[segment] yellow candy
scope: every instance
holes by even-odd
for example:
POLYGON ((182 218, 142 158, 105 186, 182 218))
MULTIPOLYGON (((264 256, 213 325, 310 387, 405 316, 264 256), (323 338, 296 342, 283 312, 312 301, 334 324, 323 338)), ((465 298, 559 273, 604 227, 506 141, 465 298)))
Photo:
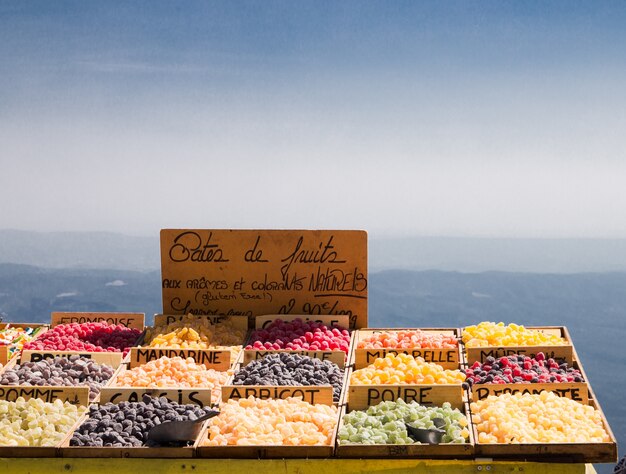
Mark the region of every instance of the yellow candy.
POLYGON ((600 412, 591 407, 564 397, 560 397, 551 392, 544 391, 537 395, 529 394, 506 394, 498 396, 490 396, 485 399, 471 403, 472 419, 477 429, 479 442, 487 444, 500 443, 565 443, 610 442, 609 434, 604 429, 600 412))
POLYGON ((538 330, 534 330, 528 329, 523 326, 512 323, 505 326, 503 322, 496 323, 492 322, 482 322, 477 325, 464 327, 462 339, 467 347, 508 346, 533 346, 556 345, 563 345, 568 344, 566 340, 556 335, 544 333, 538 330))
POLYGON ((262 400, 250 397, 245 399, 231 400, 221 406, 220 415, 212 419, 209 429, 209 437, 204 445, 211 446, 236 445, 330 445, 337 422, 338 410, 336 406, 318 405, 312 405, 299 398, 275 399, 262 400))
POLYGON ((366 384, 370 385, 377 384, 459 384, 464 382, 466 377, 460 370, 447 370, 436 364, 425 362, 422 357, 415 358, 407 354, 397 354, 389 353, 386 357, 376 359, 374 363, 362 369, 356 370, 351 374, 350 384, 366 384))

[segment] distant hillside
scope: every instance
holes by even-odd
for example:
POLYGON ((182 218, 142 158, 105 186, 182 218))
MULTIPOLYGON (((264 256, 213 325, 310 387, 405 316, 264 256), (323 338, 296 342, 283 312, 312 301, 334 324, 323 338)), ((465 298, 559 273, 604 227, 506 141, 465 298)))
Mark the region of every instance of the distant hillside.
MULTIPOLYGON (((389 269, 462 271, 467 272, 502 271, 540 273, 564 273, 626 271, 626 239, 502 239, 437 237, 417 237, 381 239, 370 236, 369 245, 369 266, 371 272, 389 269)), ((0 230, 0 263, 10 263, 32 265, 47 268, 99 268, 133 270, 156 270, 160 268, 160 254, 158 233, 151 237, 136 237, 113 233, 99 232, 56 232, 50 233, 7 230, 0 230)))

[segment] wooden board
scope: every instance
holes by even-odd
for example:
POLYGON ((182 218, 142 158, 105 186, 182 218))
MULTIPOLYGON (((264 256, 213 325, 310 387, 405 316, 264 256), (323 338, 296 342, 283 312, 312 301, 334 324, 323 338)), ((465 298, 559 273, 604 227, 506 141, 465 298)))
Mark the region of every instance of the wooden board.
POLYGON ((222 399, 225 403, 230 399, 237 400, 251 396, 262 399, 285 399, 289 397, 300 397, 305 401, 312 404, 318 404, 333 405, 333 388, 331 385, 311 386, 280 386, 224 385, 222 388, 222 399))
POLYGON ((246 316, 250 317, 266 314, 344 314, 350 316, 350 327, 367 327, 367 233, 363 231, 333 230, 212 230, 162 229, 161 234, 161 260, 163 313, 246 316))
POLYGON ((104 312, 53 312, 51 315, 51 327, 61 324, 97 322, 106 322, 110 324, 120 324, 127 327, 142 330, 143 332, 145 323, 145 313, 104 312))
POLYGON ((401 353, 410 355, 414 357, 422 357, 426 362, 435 363, 447 369, 459 369, 461 361, 459 347, 442 349, 430 348, 407 348, 399 349, 395 348, 363 349, 358 348, 359 343, 377 333, 385 332, 414 331, 420 331, 455 336, 458 340, 459 336, 459 330, 455 328, 399 328, 381 329, 367 328, 356 331, 352 361, 355 365, 355 369, 361 369, 371 364, 378 358, 383 358, 390 353, 397 354, 401 353))
POLYGON ((303 355, 313 358, 330 361, 336 364, 341 368, 345 368, 346 364, 347 354, 342 351, 308 351, 304 350, 300 351, 282 350, 246 350, 243 351, 243 364, 244 366, 248 365, 251 361, 260 359, 268 355, 275 354, 285 353, 303 355))
POLYGON ((100 404, 109 403, 118 403, 121 401, 129 401, 133 402, 140 401, 145 393, 153 397, 165 397, 169 400, 181 404, 195 404, 203 408, 211 406, 211 388, 185 388, 181 387, 161 388, 127 387, 115 387, 110 386, 101 388, 100 395, 100 404))
MULTIPOLYGON (((369 444, 340 444, 337 438, 336 456, 340 458, 418 458, 441 459, 460 459, 473 457, 475 444, 473 433, 469 425, 469 437, 468 442, 463 444, 447 443, 441 443, 436 445, 424 444, 379 444, 375 445, 369 444)), ((468 404, 464 404, 462 410, 468 420, 468 425, 470 421, 468 404)), ((347 412, 344 408, 338 430, 339 431, 343 425, 343 415, 347 412)))
MULTIPOLYGON (((197 318, 207 322, 211 325, 218 325, 228 323, 236 330, 240 331, 244 334, 246 334, 248 330, 248 318, 239 316, 228 316, 220 315, 214 316, 200 315, 196 315, 197 318)), ((185 314, 171 315, 155 314, 153 326, 165 326, 174 322, 179 321, 183 318, 187 318, 190 316, 185 314)))
POLYGON ((0 400, 14 401, 18 398, 21 397, 27 400, 31 398, 35 398, 40 399, 46 402, 53 402, 58 399, 64 402, 66 401, 72 404, 88 406, 89 402, 89 388, 86 386, 35 386, 15 385, 13 386, 0 386, 0 400))
POLYGON ((545 461, 552 462, 591 463, 614 463, 618 461, 617 444, 615 438, 598 404, 593 400, 589 400, 589 404, 601 412, 603 423, 610 438, 610 442, 600 443, 552 443, 486 444, 478 442, 478 435, 476 426, 472 424, 475 441, 475 452, 477 456, 490 457, 496 459, 511 459, 531 460, 537 462, 545 461))
POLYGON ((9 346, 3 345, 4 346, 0 346, 0 366, 4 366, 8 363, 9 359, 9 346))
POLYGON ((559 396, 565 397, 580 402, 584 404, 588 404, 589 396, 589 387, 587 383, 583 382, 574 382, 570 383, 537 383, 523 384, 519 383, 515 384, 478 384, 472 386, 471 391, 472 401, 482 400, 491 395, 500 395, 506 393, 523 393, 538 394, 545 390, 552 392, 559 396))
POLYGON ((220 371, 227 371, 232 365, 231 361, 232 353, 230 350, 206 349, 178 349, 163 347, 165 348, 134 347, 130 349, 129 366, 133 368, 158 359, 162 357, 177 357, 187 358, 191 357, 196 363, 204 365, 208 368, 220 371))
POLYGON ((349 411, 356 410, 363 410, 384 401, 394 401, 401 398, 407 403, 414 401, 427 406, 440 406, 445 402, 449 402, 453 408, 462 408, 464 403, 463 399, 464 391, 461 384, 418 385, 400 384, 376 385, 360 385, 350 384, 348 391, 348 396, 347 403, 349 411))
POLYGON ((123 354, 120 352, 85 352, 63 351, 50 351, 28 350, 23 350, 20 359, 21 363, 28 362, 37 362, 43 359, 52 359, 57 356, 64 357, 69 357, 73 355, 78 355, 85 358, 90 359, 99 364, 105 364, 115 368, 119 367, 122 363, 123 354))

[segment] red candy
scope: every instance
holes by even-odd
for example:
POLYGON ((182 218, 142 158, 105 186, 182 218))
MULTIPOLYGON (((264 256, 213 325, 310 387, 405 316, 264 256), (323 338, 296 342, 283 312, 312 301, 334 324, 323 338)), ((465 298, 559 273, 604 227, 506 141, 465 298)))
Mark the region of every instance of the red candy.
POLYGON ((348 354, 350 342, 350 334, 348 330, 335 326, 329 327, 321 323, 311 321, 305 322, 300 318, 287 322, 277 319, 264 329, 255 330, 251 336, 250 343, 245 349, 268 350, 341 350, 348 354))
POLYGON ((136 341, 141 333, 138 329, 128 328, 122 325, 114 325, 103 322, 95 322, 79 324, 75 323, 58 325, 43 334, 37 339, 24 345, 23 350, 48 350, 94 352, 123 352, 125 356, 130 348, 136 341))

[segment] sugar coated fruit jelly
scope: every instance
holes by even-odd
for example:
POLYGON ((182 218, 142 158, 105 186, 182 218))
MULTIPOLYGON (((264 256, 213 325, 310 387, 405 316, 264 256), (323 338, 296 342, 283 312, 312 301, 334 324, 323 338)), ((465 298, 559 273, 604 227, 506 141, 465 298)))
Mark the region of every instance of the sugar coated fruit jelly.
POLYGON ((404 400, 399 399, 395 401, 386 401, 362 411, 358 410, 346 414, 343 418, 343 424, 338 433, 339 444, 420 444, 408 436, 406 425, 421 429, 429 429, 436 428, 433 419, 437 418, 443 420, 445 424, 440 428, 446 431, 442 438, 442 443, 466 443, 469 437, 468 421, 465 415, 457 409, 452 409, 450 403, 446 402, 440 407, 429 407, 421 405, 414 401, 407 404, 404 400))
POLYGON ((387 331, 376 332, 359 341, 357 348, 362 349, 382 349, 386 348, 403 349, 425 348, 438 349, 458 348, 458 342, 456 336, 452 335, 420 330, 409 330, 387 331))
POLYGON ((122 325, 109 324, 105 322, 91 322, 79 324, 75 323, 58 325, 44 333, 37 339, 24 345, 24 350, 95 352, 121 352, 125 355, 136 341, 141 333, 138 329, 126 327, 122 325))
POLYGON ((194 420, 205 415, 209 409, 205 409, 193 404, 180 404, 168 400, 164 397, 156 398, 144 395, 141 402, 121 402, 116 404, 108 403, 98 406, 92 405, 89 410, 89 417, 75 431, 70 441, 70 446, 123 447, 134 447, 151 446, 152 442, 148 440, 148 434, 151 428, 165 421, 177 421, 194 420))
POLYGON ((283 353, 274 353, 257 360, 252 361, 246 366, 241 368, 235 375, 233 381, 233 385, 274 385, 278 386, 333 385, 333 398, 335 402, 339 401, 342 386, 344 371, 332 362, 309 357, 297 354, 283 353))
POLYGON ((232 360, 236 359, 240 351, 245 338, 245 332, 238 329, 228 320, 213 325, 208 318, 202 318, 192 315, 186 315, 181 319, 168 324, 155 326, 146 330, 145 343, 148 347, 187 349, 215 349, 232 350, 232 360))
POLYGON ((33 340, 41 329, 29 327, 25 328, 18 327, 14 327, 10 326, 0 330, 0 346, 9 346, 9 356, 20 351, 23 347, 23 345, 33 340))
POLYGON ((162 357, 121 373, 115 381, 115 385, 121 387, 125 386, 154 388, 163 387, 208 388, 212 389, 211 394, 211 400, 218 402, 221 398, 221 388, 226 382, 232 371, 216 371, 196 362, 191 358, 184 359, 180 357, 162 357))
POLYGON ((395 354, 391 353, 382 358, 376 359, 374 363, 362 369, 356 370, 351 374, 350 383, 375 385, 382 384, 461 384, 466 380, 465 374, 458 370, 447 370, 436 364, 426 362, 420 357, 415 358, 407 354, 395 354))
POLYGON ((520 346, 539 346, 566 345, 567 341, 561 337, 553 334, 548 334, 538 330, 527 329, 522 325, 518 325, 513 323, 506 325, 501 322, 497 323, 491 322, 482 322, 477 325, 465 327, 463 330, 462 340, 467 347, 520 346))
POLYGON ((111 366, 104 364, 99 364, 90 359, 75 355, 68 357, 56 357, 35 362, 23 362, 8 369, 0 375, 0 385, 52 386, 88 386, 90 390, 89 397, 92 402, 99 393, 100 389, 113 375, 115 370, 111 366))
POLYGON ((245 349, 250 350, 279 350, 284 349, 288 350, 337 351, 341 350, 347 354, 349 350, 351 336, 348 330, 338 326, 329 327, 322 323, 313 321, 303 321, 300 317, 291 321, 275 320, 265 328, 255 330, 251 335, 249 344, 245 349))
POLYGON ((477 384, 542 383, 560 383, 583 382, 584 378, 579 370, 570 366, 565 362, 559 362, 552 359, 546 359, 544 353, 540 352, 533 358, 521 355, 514 355, 498 358, 488 357, 484 363, 476 362, 466 370, 467 383, 469 386, 477 384))
POLYGON ((245 445, 283 445, 288 446, 311 445, 330 445, 337 423, 338 410, 336 406, 312 405, 299 398, 275 399, 262 400, 250 397, 237 400, 230 400, 222 405, 220 415, 212 419, 209 428, 206 446, 245 445))
POLYGON ((487 444, 502 443, 578 443, 609 442, 610 438, 603 426, 601 413, 593 407, 564 397, 560 397, 551 392, 543 391, 539 394, 505 394, 498 396, 490 396, 480 401, 473 402, 470 407, 472 415, 472 420, 476 427, 478 435, 478 442, 487 444))
POLYGON ((15 401, 0 401, 0 446, 52 447, 60 444, 81 415, 85 413, 87 407, 77 406, 58 400, 51 402, 45 402, 39 399, 33 398, 26 400, 20 397, 15 401))

